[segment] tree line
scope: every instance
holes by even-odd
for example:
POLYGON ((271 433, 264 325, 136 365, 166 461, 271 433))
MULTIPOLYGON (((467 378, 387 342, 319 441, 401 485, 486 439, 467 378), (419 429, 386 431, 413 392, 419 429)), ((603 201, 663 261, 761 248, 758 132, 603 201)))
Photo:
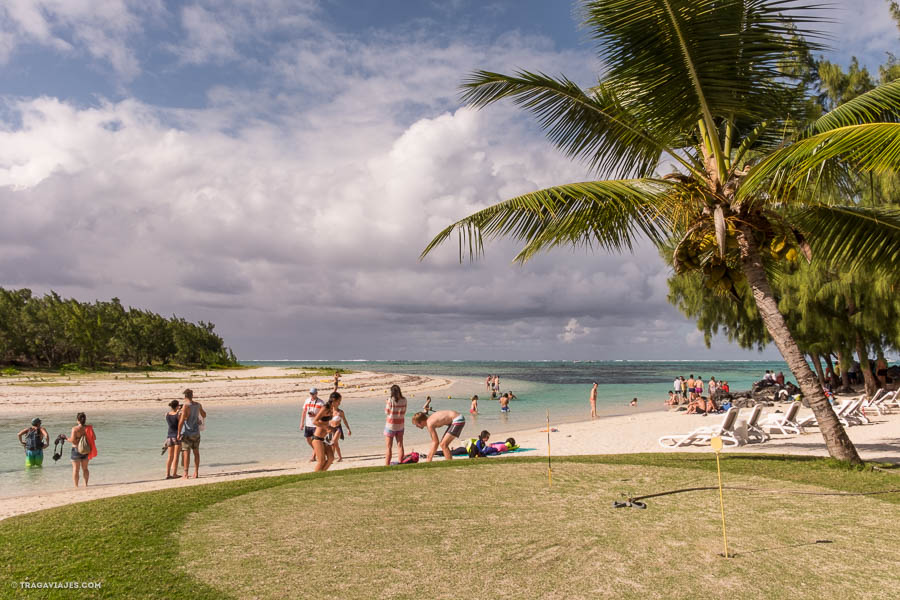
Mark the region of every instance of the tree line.
POLYGON ((93 369, 110 364, 116 367, 128 364, 138 366, 165 365, 172 364, 209 366, 233 366, 238 363, 235 355, 214 330, 215 324, 202 321, 192 323, 174 315, 170 319, 149 311, 123 306, 118 298, 107 301, 84 302, 63 298, 53 291, 43 296, 35 296, 30 289, 7 290, 0 287, 0 363, 37 367, 57 368, 67 364, 93 369))

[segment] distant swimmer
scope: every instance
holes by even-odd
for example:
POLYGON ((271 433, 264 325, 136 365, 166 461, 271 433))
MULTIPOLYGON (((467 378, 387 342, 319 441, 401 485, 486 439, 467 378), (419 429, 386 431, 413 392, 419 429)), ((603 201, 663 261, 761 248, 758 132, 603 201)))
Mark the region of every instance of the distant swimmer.
POLYGON ((31 422, 31 426, 20 431, 17 435, 19 441, 25 449, 25 467, 41 467, 43 459, 43 449, 50 446, 49 434, 46 429, 41 426, 42 420, 36 417, 31 422))
POLYGON ((412 419, 413 424, 420 429, 427 429, 432 439, 431 447, 425 462, 431 462, 440 445, 446 460, 450 460, 452 457, 449 445, 452 441, 459 438, 465 425, 465 418, 457 412, 452 410, 440 410, 428 416, 423 412, 416 413, 412 419), (441 439, 439 438, 436 429, 443 426, 448 426, 441 439))
POLYGON ((638 400, 635 396, 630 403, 630 407, 631 405, 632 407, 637 406, 638 402, 638 400))
POLYGON ((598 383, 594 381, 590 394, 590 398, 591 418, 593 419, 597 417, 596 407, 598 383))
POLYGON ((474 415, 479 413, 478 412, 478 402, 479 398, 478 395, 473 395, 471 401, 470 409, 469 412, 474 415))
POLYGON ((509 405, 509 398, 507 394, 503 394, 499 399, 500 407, 501 412, 506 413, 510 412, 509 405))

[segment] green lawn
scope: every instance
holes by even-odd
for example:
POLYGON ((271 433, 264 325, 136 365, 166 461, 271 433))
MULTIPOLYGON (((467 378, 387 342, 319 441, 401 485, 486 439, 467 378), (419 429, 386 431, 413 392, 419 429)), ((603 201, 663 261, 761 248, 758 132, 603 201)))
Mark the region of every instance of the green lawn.
MULTIPOLYGON (((717 492, 690 492, 647 499, 648 509, 611 509, 612 500, 673 489, 715 484, 715 460, 706 454, 575 457, 555 460, 553 487, 548 489, 544 460, 519 458, 444 462, 389 469, 381 467, 230 482, 105 499, 0 521, 0 595, 5 597, 222 598, 330 597, 335 598, 764 598, 894 598, 900 580, 900 553, 896 542, 900 517, 900 493, 864 496, 778 494, 725 490, 731 560, 720 557, 722 542, 717 492), (102 581, 100 592, 15 590, 14 583, 24 581, 102 581)), ((725 484, 770 490, 872 492, 900 488, 900 477, 894 472, 849 470, 820 459, 729 455, 723 462, 725 484)))

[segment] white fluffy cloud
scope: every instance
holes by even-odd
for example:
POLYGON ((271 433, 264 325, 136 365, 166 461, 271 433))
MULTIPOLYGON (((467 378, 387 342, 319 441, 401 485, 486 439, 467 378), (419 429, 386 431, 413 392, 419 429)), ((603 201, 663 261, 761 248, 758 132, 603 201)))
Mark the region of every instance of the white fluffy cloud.
MULTIPOLYGON (((531 41, 512 34, 493 41, 437 42, 421 37, 362 41, 324 31, 284 42, 262 67, 264 84, 259 90, 225 85, 210 90, 207 107, 192 110, 163 108, 132 98, 83 106, 49 97, 6 98, 3 114, 13 115, 0 130, 0 211, 13 217, 0 220, 0 283, 86 298, 118 296, 127 304, 214 321, 241 357, 499 358, 672 357, 672 344, 693 328, 666 303, 666 269, 652 248, 639 246, 634 256, 591 255, 581 251, 559 250, 517 267, 509 263, 516 250, 510 242, 492 244, 484 261, 460 265, 454 241, 420 262, 417 255, 440 229, 475 210, 516 194, 590 175, 552 149, 530 122, 508 105, 477 111, 457 107, 459 78, 477 66, 506 71, 521 66, 584 77, 592 71, 591 57, 550 50, 545 40, 531 41)), ((273 20, 260 23, 258 13, 229 2, 217 17, 223 28, 209 25, 211 2, 183 11, 185 38, 171 49, 187 62, 216 61, 239 55, 254 31, 281 27, 286 20, 311 18, 312 12, 293 13, 294 2, 265 3, 273 20)), ((17 34, 53 45, 53 23, 17 15, 17 34)), ((120 36, 132 28, 126 3, 109 2, 111 19, 121 19, 120 36)))
POLYGON ((138 34, 142 30, 141 17, 160 13, 162 8, 161 0, 5 0, 0 6, 0 63, 4 62, 23 45, 34 44, 49 47, 67 55, 85 53, 110 65, 121 76, 127 79, 136 75, 139 70, 139 63, 129 43, 129 37, 138 34))

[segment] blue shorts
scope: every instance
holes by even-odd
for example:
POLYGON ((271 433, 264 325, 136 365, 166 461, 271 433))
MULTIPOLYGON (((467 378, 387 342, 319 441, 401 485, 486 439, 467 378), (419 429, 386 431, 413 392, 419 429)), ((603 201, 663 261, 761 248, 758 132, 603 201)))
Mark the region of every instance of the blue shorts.
POLYGON ((503 407, 501 407, 501 412, 502 412, 506 413, 510 411, 509 407, 507 406, 503 407))
POLYGON ((25 467, 41 467, 43 459, 43 450, 26 450, 25 467))

